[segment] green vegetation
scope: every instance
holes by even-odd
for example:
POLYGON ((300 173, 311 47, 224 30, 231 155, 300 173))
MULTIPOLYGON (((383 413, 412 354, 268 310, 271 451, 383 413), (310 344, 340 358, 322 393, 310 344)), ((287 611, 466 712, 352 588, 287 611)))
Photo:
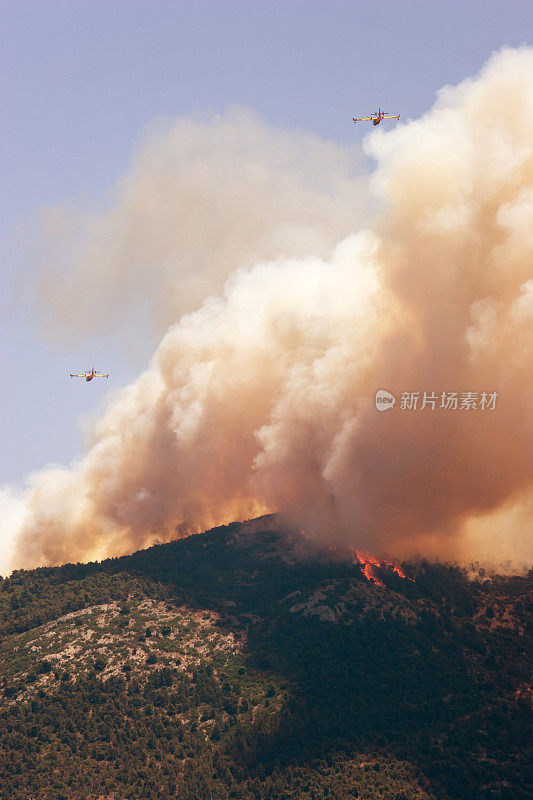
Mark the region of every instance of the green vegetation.
POLYGON ((530 635, 527 577, 470 579, 464 570, 437 564, 406 565, 408 580, 385 568, 377 571, 386 588, 367 582, 359 567, 346 560, 325 560, 312 551, 302 552, 302 539, 269 531, 250 535, 244 526, 234 525, 125 557, 94 564, 16 572, 0 584, 0 796, 16 800, 153 800, 157 799, 314 800, 524 800, 531 796, 525 748, 529 724, 527 643, 530 635))

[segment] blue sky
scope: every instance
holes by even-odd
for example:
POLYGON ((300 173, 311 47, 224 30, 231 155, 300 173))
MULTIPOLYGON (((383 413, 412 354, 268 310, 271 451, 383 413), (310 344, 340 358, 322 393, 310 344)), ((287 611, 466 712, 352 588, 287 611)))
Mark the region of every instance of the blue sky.
POLYGON ((78 343, 43 341, 27 308, 16 299, 11 287, 29 275, 32 255, 25 244, 40 209, 70 200, 97 207, 130 162, 132 149, 155 118, 169 119, 201 111, 216 111, 238 103, 256 111, 269 125, 310 130, 327 139, 344 143, 361 140, 364 131, 351 125, 351 115, 373 111, 379 105, 407 117, 417 117, 431 105, 440 86, 456 83, 479 69, 494 49, 526 43, 533 26, 533 11, 530 2, 481 0, 462 1, 412 0, 349 2, 318 0, 186 2, 87 0, 4 0, 0 3, 1 115, 0 167, 2 176, 0 320, 1 349, 0 482, 15 481, 50 462, 68 463, 81 449, 78 419, 94 412, 104 402, 106 386, 66 381, 68 371, 93 365, 112 372, 112 386, 134 377, 144 364, 123 360, 124 346, 118 336, 78 343))

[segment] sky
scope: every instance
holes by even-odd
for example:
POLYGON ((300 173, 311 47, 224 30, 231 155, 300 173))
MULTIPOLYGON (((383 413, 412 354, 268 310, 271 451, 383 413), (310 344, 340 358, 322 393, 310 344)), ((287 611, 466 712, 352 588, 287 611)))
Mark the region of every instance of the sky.
POLYGON ((238 105, 252 110, 272 128, 306 130, 331 142, 359 144, 367 130, 352 125, 351 116, 372 113, 378 105, 405 118, 417 118, 433 104, 437 90, 476 72, 495 49, 528 43, 527 32, 533 30, 532 4, 510 0, 351 2, 326 1, 184 2, 89 0, 63 2, 2 0, 0 7, 1 138, 0 293, 0 353, 2 377, 0 392, 0 484, 20 482, 31 472, 51 463, 69 464, 82 450, 82 432, 104 404, 107 392, 123 386, 145 367, 160 337, 148 328, 132 348, 124 331, 91 332, 83 339, 45 334, 47 308, 34 309, 27 296, 39 257, 38 221, 47 210, 65 204, 90 209, 103 208, 115 184, 126 171, 139 144, 154 126, 196 113, 211 114, 238 105), (109 382, 74 382, 67 374, 93 366, 110 373, 109 382))

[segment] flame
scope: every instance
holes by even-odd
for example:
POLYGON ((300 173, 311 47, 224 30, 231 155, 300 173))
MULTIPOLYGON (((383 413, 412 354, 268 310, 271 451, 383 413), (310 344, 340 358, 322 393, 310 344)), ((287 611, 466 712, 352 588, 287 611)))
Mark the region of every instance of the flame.
POLYGON ((405 573, 398 564, 386 559, 379 560, 370 554, 351 547, 351 551, 353 558, 353 563, 360 566, 363 573, 367 580, 372 582, 381 587, 385 588, 384 584, 377 576, 374 570, 375 567, 381 568, 390 569, 403 579, 411 580, 405 573))
MULTIPOLYGON (((395 562, 385 558, 379 559, 367 552, 351 547, 349 549, 353 560, 353 564, 360 567, 363 574, 367 580, 382 588, 386 588, 384 583, 380 579, 375 572, 375 568, 379 568, 387 570, 391 570, 401 578, 407 580, 414 580, 407 576, 401 567, 395 562)), ((309 533, 302 529, 300 535, 308 539, 312 538, 309 533)), ((337 552, 337 547, 329 544, 327 550, 337 552)))

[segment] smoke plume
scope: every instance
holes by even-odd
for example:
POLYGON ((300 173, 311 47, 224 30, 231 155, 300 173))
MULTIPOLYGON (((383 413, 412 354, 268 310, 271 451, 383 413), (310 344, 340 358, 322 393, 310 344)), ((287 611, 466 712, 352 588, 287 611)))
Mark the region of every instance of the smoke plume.
MULTIPOLYGON (((185 229, 169 248, 166 230, 185 221, 155 213, 150 231, 136 232, 142 244, 132 286, 150 279, 148 266, 162 262, 170 284, 193 281, 195 289, 184 293, 190 302, 208 294, 203 304, 168 328, 146 373, 111 399, 95 429, 89 451, 69 469, 43 471, 34 480, 17 535, 13 566, 32 566, 120 554, 197 529, 277 509, 330 542, 346 542, 373 552, 403 556, 416 553, 462 559, 530 560, 533 479, 533 50, 523 48, 495 53, 477 77, 441 91, 433 108, 420 119, 369 134, 365 147, 378 163, 371 183, 385 209, 370 228, 345 236, 352 207, 336 218, 340 194, 327 201, 320 187, 312 194, 294 252, 279 231, 288 213, 277 208, 275 225, 269 227, 269 245, 256 256, 265 205, 248 196, 244 184, 236 213, 228 215, 232 168, 240 169, 238 157, 227 169, 227 191, 218 194, 211 210, 221 214, 220 236, 210 227, 213 262, 199 263, 185 229), (477 393, 477 408, 440 409, 442 393, 477 393), (378 388, 396 395, 395 407, 379 414, 373 401, 378 388), (401 408, 403 392, 420 392, 418 409, 401 408), (480 407, 481 394, 498 393, 494 409, 480 407), (421 407, 424 392, 437 397, 436 407, 421 407), (326 257, 330 230, 341 239, 326 257), (213 294, 225 277, 224 291, 213 294)), ((124 193, 150 201, 136 185, 167 179, 170 198, 178 196, 171 171, 163 175, 164 157, 143 155, 139 175, 127 178, 124 193)), ((106 250, 113 282, 125 264, 117 244, 99 235, 87 252, 106 250)), ((163 279, 158 307, 165 322, 171 315, 163 279)), ((282 178, 285 161, 274 156, 264 136, 265 164, 273 157, 282 178)), ((115 228, 113 210, 99 222, 100 229, 115 228)), ((120 241, 137 251, 125 230, 120 241)), ((284 149, 275 135, 274 153, 284 149)))
POLYGON ((234 108, 222 115, 184 118, 169 126, 158 123, 138 146, 126 175, 116 184, 104 213, 89 213, 64 205, 46 211, 42 220, 43 238, 35 255, 40 267, 32 291, 37 309, 46 309, 45 328, 47 334, 83 336, 96 330, 122 330, 132 318, 136 329, 147 323, 158 338, 185 313, 197 309, 206 297, 222 292, 226 279, 233 271, 282 254, 289 257, 328 256, 334 244, 353 231, 368 214, 368 178, 363 174, 360 150, 324 141, 309 133, 271 129, 246 109, 234 108))

